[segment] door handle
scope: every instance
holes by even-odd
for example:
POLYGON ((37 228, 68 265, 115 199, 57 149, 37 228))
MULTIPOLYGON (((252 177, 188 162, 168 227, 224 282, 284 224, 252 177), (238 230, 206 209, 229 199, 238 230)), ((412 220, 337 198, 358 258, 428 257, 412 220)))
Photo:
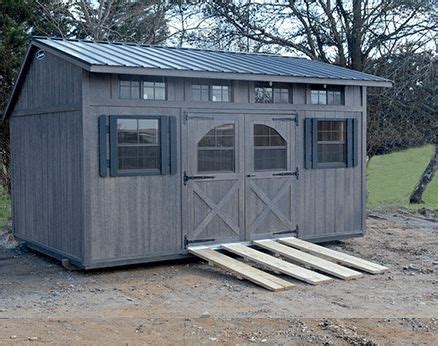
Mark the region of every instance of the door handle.
POLYGON ((183 180, 185 186, 187 182, 187 181, 192 180, 198 180, 209 179, 213 179, 216 177, 214 176, 188 176, 185 171, 184 173, 183 180))
POLYGON ((254 177, 257 175, 253 174, 247 174, 246 177, 251 178, 249 177, 254 177))

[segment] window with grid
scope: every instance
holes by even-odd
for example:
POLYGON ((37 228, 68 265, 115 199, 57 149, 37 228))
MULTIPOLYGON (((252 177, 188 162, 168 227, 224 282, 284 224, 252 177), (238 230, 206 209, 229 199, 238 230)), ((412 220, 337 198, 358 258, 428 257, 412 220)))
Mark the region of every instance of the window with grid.
POLYGON ((277 170, 287 170, 287 144, 285 140, 276 130, 269 126, 261 124, 254 124, 254 171, 277 170))
POLYGON ((230 98, 230 94, 231 88, 227 85, 214 85, 214 83, 211 87, 211 101, 216 102, 230 102, 231 96, 230 98))
POLYGON ((166 100, 166 82, 163 80, 145 80, 147 81, 143 81, 143 99, 148 100, 166 100))
POLYGON ((310 103, 317 105, 341 105, 344 103, 343 98, 343 94, 344 92, 342 87, 330 86, 326 87, 322 86, 315 86, 317 85, 311 87, 310 94, 310 103))
POLYGON ((223 124, 212 129, 197 143, 198 159, 198 172, 235 172, 235 128, 234 124, 223 124))
POLYGON ((318 163, 322 164, 329 163, 346 163, 346 121, 325 121, 319 120, 317 126, 317 155, 318 163))
POLYGON ((127 119, 117 118, 117 142, 118 164, 118 170, 122 172, 127 171, 160 171, 160 132, 158 119, 127 119))
POLYGON ((209 101, 210 99, 210 91, 209 93, 210 86, 207 84, 192 84, 192 100, 195 101, 209 101))
POLYGON ((285 84, 276 83, 272 85, 268 83, 263 82, 259 82, 255 84, 255 103, 290 103, 290 91, 289 87, 285 84))
POLYGON ((139 99, 140 97, 140 87, 141 85, 139 80, 120 80, 119 83, 119 97, 123 99, 139 99))

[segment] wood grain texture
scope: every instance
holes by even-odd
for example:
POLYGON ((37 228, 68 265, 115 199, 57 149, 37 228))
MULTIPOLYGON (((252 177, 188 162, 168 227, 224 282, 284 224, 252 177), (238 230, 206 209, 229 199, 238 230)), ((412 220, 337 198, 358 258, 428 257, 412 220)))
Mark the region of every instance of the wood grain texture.
POLYGON ((261 240, 252 242, 258 246, 273 252, 295 262, 308 266, 313 269, 316 269, 341 279, 346 280, 354 279, 362 276, 362 274, 350 269, 334 263, 295 249, 272 240, 261 240))
POLYGON ((221 248, 231 252, 274 270, 290 276, 310 284, 314 285, 326 282, 333 280, 331 278, 303 268, 301 267, 277 258, 251 248, 241 244, 222 244, 221 248))
POLYGON ((301 250, 312 254, 316 256, 320 256, 328 259, 359 270, 364 271, 371 274, 377 274, 382 273, 389 270, 387 267, 365 260, 349 255, 330 249, 308 242, 292 237, 282 238, 277 241, 284 244, 301 250))
POLYGON ((240 276, 265 288, 274 291, 279 291, 292 288, 295 285, 268 273, 232 258, 212 249, 203 249, 189 248, 190 253, 207 261, 238 276, 240 276))
POLYGON ((82 162, 81 143, 82 139, 81 112, 62 112, 23 117, 11 117, 11 141, 13 193, 12 203, 14 226, 14 231, 17 237, 45 246, 53 250, 57 250, 76 259, 82 257, 82 207, 81 203, 82 189, 82 162))

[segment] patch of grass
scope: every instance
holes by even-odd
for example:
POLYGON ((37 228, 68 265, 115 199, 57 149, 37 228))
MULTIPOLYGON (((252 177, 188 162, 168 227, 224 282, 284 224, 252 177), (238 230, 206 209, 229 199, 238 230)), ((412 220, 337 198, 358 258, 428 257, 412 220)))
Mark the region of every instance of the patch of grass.
POLYGON ((0 187, 0 228, 4 228, 2 227, 7 223, 11 216, 11 203, 10 198, 8 194, 4 189, 0 187))
POLYGON ((438 179, 437 175, 429 185, 423 197, 425 204, 413 205, 409 204, 409 197, 418 180, 432 157, 434 149, 432 145, 411 149, 384 155, 374 156, 369 163, 367 172, 368 184, 368 208, 389 208, 404 207, 410 209, 418 209, 423 207, 438 210, 438 179))

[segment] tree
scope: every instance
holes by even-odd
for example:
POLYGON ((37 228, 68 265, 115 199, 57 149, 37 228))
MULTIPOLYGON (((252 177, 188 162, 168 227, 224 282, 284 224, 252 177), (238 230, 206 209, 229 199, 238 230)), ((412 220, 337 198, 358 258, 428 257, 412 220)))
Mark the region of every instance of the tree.
POLYGON ((367 69, 368 63, 374 58, 392 53, 406 42, 414 42, 418 47, 433 41, 433 31, 437 28, 435 11, 433 1, 421 0, 352 0, 348 1, 338 0, 311 0, 260 2, 232 2, 216 0, 206 3, 204 13, 216 19, 224 31, 221 36, 234 37, 237 41, 244 37, 268 47, 276 47, 286 51, 302 54, 312 59, 332 63, 362 71, 367 69))
MULTIPOLYGON (((132 41, 140 43, 161 43, 168 37, 167 14, 174 6, 171 2, 165 2, 154 0, 141 0, 137 1, 121 0, 72 0, 68 1, 58 0, 0 0, 0 53, 2 57, 2 63, 0 67, 0 109, 4 111, 27 46, 32 36, 37 35, 112 41, 132 41)), ((10 157, 9 148, 9 125, 7 121, 0 124, 0 184, 8 190, 10 189, 9 172, 10 157)))

